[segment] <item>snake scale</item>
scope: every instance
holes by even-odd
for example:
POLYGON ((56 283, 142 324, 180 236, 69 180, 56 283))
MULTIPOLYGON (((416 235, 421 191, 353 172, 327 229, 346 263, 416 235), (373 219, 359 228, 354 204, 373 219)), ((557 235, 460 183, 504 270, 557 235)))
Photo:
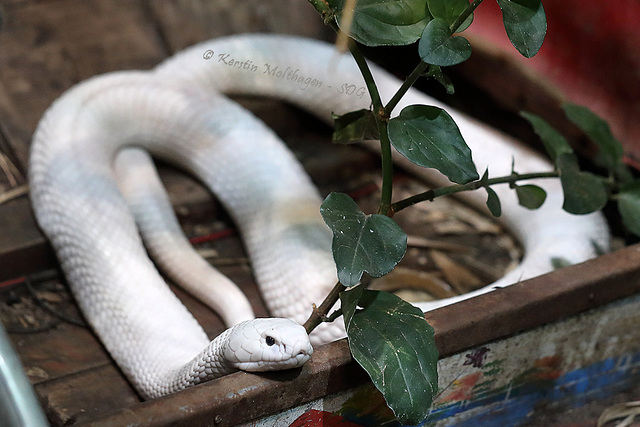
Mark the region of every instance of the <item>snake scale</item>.
MULTIPOLYGON (((311 334, 311 343, 300 323, 305 321, 314 303, 319 303, 337 280, 330 248, 332 236, 319 215, 320 195, 294 157, 270 129, 223 94, 242 94, 275 97, 292 103, 327 121, 336 114, 370 106, 361 75, 350 57, 337 54, 329 44, 290 36, 247 34, 207 41, 182 51, 150 71, 125 71, 96 76, 69 89, 47 110, 34 135, 30 157, 31 198, 38 223, 52 243, 73 292, 87 320, 129 380, 144 398, 158 397, 239 369, 264 371, 299 366, 311 357, 313 345, 344 337, 344 326, 339 322, 323 325, 311 334), (204 182, 226 207, 238 227, 250 257, 257 282, 273 318, 254 320, 250 305, 236 287, 195 255, 182 234, 147 153, 177 165, 204 182), (197 322, 168 288, 146 251, 165 274, 219 310, 230 328, 211 342, 197 322)), ((561 211, 562 193, 559 183, 548 180, 538 183, 549 192, 544 207, 534 212, 520 207, 508 188, 495 188, 503 202, 503 220, 522 242, 526 252, 521 264, 497 283, 473 293, 477 294, 552 270, 553 256, 576 263, 595 256, 595 247, 608 247, 608 230, 601 215, 572 216, 561 211)), ((513 157, 518 172, 549 170, 550 164, 502 134, 462 114, 447 108, 467 141, 479 170, 489 167, 492 176, 510 173, 513 157)), ((389 99, 401 82, 373 64, 372 69, 383 100, 389 99)), ((441 105, 417 90, 410 90, 396 110, 411 104, 441 105)), ((399 158, 409 168, 443 184, 443 178, 399 158)), ((472 295, 428 303, 423 308, 428 310, 472 295)), ((467 196, 472 203, 483 204, 485 197, 474 192, 467 196)))

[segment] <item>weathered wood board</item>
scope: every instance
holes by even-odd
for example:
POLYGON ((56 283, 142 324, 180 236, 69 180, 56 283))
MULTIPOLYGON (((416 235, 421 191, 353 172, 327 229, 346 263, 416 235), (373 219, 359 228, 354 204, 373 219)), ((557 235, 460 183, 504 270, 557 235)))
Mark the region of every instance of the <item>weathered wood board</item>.
MULTIPOLYGON (((589 407, 589 403, 607 400, 629 390, 635 390, 629 396, 640 396, 636 386, 640 378, 640 332, 637 327, 640 317, 640 298, 636 296, 564 320, 533 329, 509 338, 487 343, 441 359, 438 364, 439 378, 439 391, 424 426, 470 426, 559 425, 594 426, 601 411, 601 406, 589 407)), ((371 383, 353 389, 322 397, 287 411, 244 424, 251 427, 280 425, 294 427, 314 425, 335 426, 349 426, 398 425, 381 395, 371 383)))

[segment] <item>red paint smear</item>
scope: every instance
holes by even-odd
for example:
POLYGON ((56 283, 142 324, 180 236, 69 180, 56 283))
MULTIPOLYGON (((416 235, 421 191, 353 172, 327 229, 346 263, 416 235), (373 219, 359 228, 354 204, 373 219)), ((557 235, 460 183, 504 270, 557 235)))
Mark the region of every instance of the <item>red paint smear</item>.
POLYGON ((0 283, 0 288, 4 288, 23 283, 26 281, 26 277, 20 277, 18 278, 11 279, 1 282, 0 283))
POLYGON ((640 127, 637 122, 640 112, 640 26, 640 2, 635 0, 597 1, 571 0, 544 0, 543 4, 547 15, 548 27, 546 39, 538 55, 528 60, 519 55, 509 42, 502 24, 501 12, 496 2, 484 2, 476 11, 474 23, 467 32, 489 41, 557 88, 569 101, 587 106, 609 121, 616 136, 624 142, 626 151, 640 159, 640 127))
POLYGON ((558 368, 561 364, 562 360, 561 356, 557 355, 548 356, 537 359, 534 363, 534 367, 541 368, 558 368))
POLYGON ((534 362, 535 371, 528 377, 532 380, 553 380, 559 378, 563 373, 560 369, 562 360, 560 356, 556 355, 553 356, 549 356, 538 359, 534 362))
POLYGON ((235 235, 236 231, 233 229, 224 229, 217 232, 211 233, 206 235, 193 237, 189 239, 189 242, 194 245, 206 242, 212 241, 231 236, 235 235))
POLYGON ((447 396, 442 399, 445 402, 454 402, 459 401, 472 400, 474 396, 472 390, 475 385, 483 378, 483 373, 480 371, 478 371, 461 378, 453 382, 452 386, 453 390, 447 396))
POLYGON ((315 426, 338 427, 361 427, 361 425, 347 420, 343 417, 329 412, 316 410, 311 409, 299 417, 292 423, 291 422, 290 427, 311 427, 315 426))

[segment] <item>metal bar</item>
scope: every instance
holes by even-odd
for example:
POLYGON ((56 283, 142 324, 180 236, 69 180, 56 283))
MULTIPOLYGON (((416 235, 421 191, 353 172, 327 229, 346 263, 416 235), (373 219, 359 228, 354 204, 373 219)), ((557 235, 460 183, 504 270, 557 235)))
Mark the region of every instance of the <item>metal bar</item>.
POLYGON ((48 426, 44 413, 38 402, 30 383, 24 374, 23 368, 17 355, 11 345, 8 336, 0 323, 0 397, 0 419, 6 427, 33 427, 48 426))

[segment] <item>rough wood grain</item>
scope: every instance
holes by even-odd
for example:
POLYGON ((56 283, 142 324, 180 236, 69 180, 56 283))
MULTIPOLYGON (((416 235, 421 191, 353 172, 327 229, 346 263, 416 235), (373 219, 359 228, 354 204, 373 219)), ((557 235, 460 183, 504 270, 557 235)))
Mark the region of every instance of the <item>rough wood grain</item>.
POLYGON ((98 415, 108 414, 118 409, 128 407, 140 403, 140 398, 122 377, 118 369, 113 364, 104 364, 93 369, 81 372, 76 375, 71 375, 59 380, 49 382, 39 386, 38 390, 40 399, 50 423, 55 426, 70 425, 92 420, 98 415))
POLYGON ((23 168, 27 162, 29 141, 43 112, 63 91, 79 81, 100 73, 122 69, 150 68, 166 56, 164 48, 140 1, 115 0, 111 1, 62 0, 53 2, 30 3, 6 8, 6 22, 0 41, 0 119, 3 131, 23 168))
POLYGON ((30 203, 27 197, 20 198, 0 205, 0 267, 0 281, 11 279, 32 272, 52 267, 55 262, 54 256, 42 234, 37 227, 31 211, 30 203))
POLYGON ((240 32, 275 32, 327 39, 333 34, 322 22, 321 18, 307 1, 293 0, 272 0, 268 1, 248 0, 223 0, 219 1, 195 0, 150 0, 150 9, 171 52, 175 52, 200 41, 240 32))

